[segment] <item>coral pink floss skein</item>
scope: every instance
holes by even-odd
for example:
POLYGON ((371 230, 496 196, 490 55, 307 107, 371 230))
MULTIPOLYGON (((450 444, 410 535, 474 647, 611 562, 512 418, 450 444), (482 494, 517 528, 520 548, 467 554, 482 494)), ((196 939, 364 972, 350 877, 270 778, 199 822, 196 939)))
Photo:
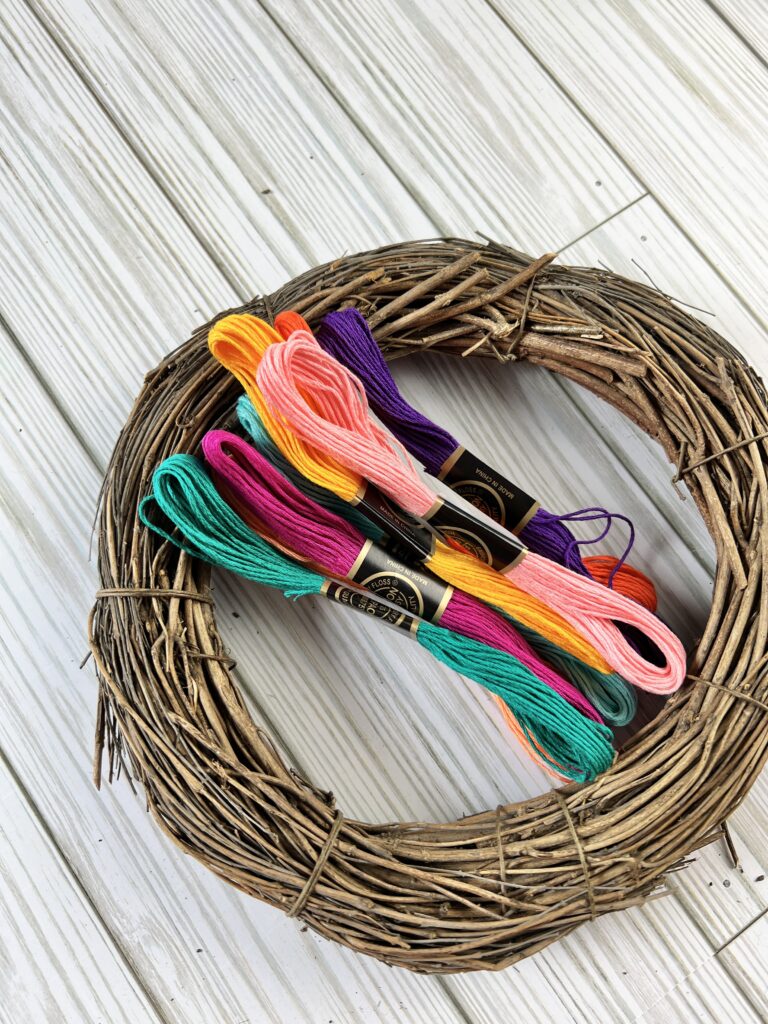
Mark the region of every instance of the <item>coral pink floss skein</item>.
MULTIPOLYGON (((202 450, 217 485, 236 497, 238 505, 251 511, 254 517, 282 544, 326 573, 341 578, 346 578, 366 542, 365 536, 351 524, 303 494, 258 451, 237 435, 221 430, 211 430, 203 437, 202 450)), ((601 717, 584 695, 539 658, 513 626, 494 610, 455 588, 440 618, 441 626, 510 654, 528 668, 542 681, 590 719, 601 723, 601 717)))
MULTIPOLYGON (((258 385, 269 406, 289 423, 295 434, 373 483, 408 512, 423 518, 432 508, 437 497, 423 481, 404 447, 371 419, 363 386, 353 374, 320 348, 314 338, 299 330, 286 342, 268 347, 257 372, 258 385)), ((613 669, 634 685, 658 693, 674 692, 683 682, 686 670, 685 652, 679 640, 659 619, 631 600, 530 551, 505 575, 516 585, 554 609, 604 656, 613 669), (665 665, 654 665, 633 649, 616 626, 617 621, 635 627, 663 653, 665 665)))
MULTIPOLYGON (((364 316, 354 306, 327 313, 314 336, 320 346, 357 376, 365 389, 370 407, 382 422, 433 478, 441 479, 446 466, 466 450, 454 436, 408 403, 401 393, 364 316)), ((528 548, 583 575, 591 575, 580 552, 582 544, 597 543, 602 537, 579 543, 569 529, 570 522, 606 520, 603 537, 609 532, 614 518, 623 521, 630 527, 630 539, 622 559, 615 560, 606 582, 621 592, 624 579, 621 569, 632 545, 634 532, 630 521, 622 516, 615 516, 600 508, 588 508, 564 515, 554 515, 528 496, 507 509, 503 502, 496 509, 505 528, 517 534, 528 548), (512 517, 520 517, 517 523, 505 521, 508 514, 512 517)), ((296 330, 309 331, 307 323, 296 312, 286 311, 275 316, 275 329, 286 339, 296 330)), ((522 495, 520 489, 487 466, 488 471, 498 484, 522 495)), ((648 589, 652 594, 652 584, 648 580, 648 589)))
MULTIPOLYGON (((353 306, 326 315, 316 336, 301 315, 289 309, 275 315, 274 328, 285 341, 298 331, 318 344, 360 379, 374 412, 432 476, 436 475, 422 456, 436 436, 447 446, 455 448, 458 442, 446 431, 409 406, 400 393, 364 317, 353 306), (420 437, 428 446, 408 444, 416 437, 420 437), (402 420, 400 433, 397 429, 398 419, 402 420), (373 401, 372 394, 377 394, 378 403, 373 401), (365 369, 366 377, 361 373, 359 367, 365 369)), ((581 555, 579 543, 574 544, 567 525, 571 515, 559 516, 540 508, 518 535, 527 547, 629 597, 655 613, 657 606, 657 596, 651 580, 624 560, 608 555, 581 555)), ((582 514, 578 513, 573 517, 579 521, 582 514)), ((598 538, 587 542, 596 544, 598 538)))

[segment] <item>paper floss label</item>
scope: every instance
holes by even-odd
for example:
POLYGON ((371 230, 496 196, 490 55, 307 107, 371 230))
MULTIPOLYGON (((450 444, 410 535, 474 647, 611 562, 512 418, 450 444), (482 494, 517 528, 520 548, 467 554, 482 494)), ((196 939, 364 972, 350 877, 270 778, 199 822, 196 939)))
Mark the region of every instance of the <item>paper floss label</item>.
POLYGON ((511 532, 520 532, 539 507, 537 501, 498 473, 472 453, 460 446, 443 464, 437 478, 445 482, 452 490, 481 511, 492 520, 511 532))
POLYGON ((380 527, 392 544, 400 550, 407 561, 426 562, 434 552, 435 538, 430 529, 416 521, 395 504, 374 485, 367 481, 352 502, 370 521, 380 527))
POLYGON ((386 624, 405 631, 415 634, 418 628, 418 621, 412 616, 387 605, 368 594, 343 585, 334 581, 326 581, 321 590, 322 594, 332 600, 382 621, 386 624))
POLYGON ((431 574, 406 564, 369 540, 362 549, 349 574, 349 579, 370 591, 374 595, 402 609, 410 615, 432 622, 437 623, 445 609, 454 589, 431 574))
POLYGON ((528 549, 509 531, 499 529, 490 521, 471 514, 449 501, 438 499, 433 507, 427 514, 430 524, 442 534, 447 541, 452 541, 498 571, 504 572, 514 567, 522 558, 528 549))

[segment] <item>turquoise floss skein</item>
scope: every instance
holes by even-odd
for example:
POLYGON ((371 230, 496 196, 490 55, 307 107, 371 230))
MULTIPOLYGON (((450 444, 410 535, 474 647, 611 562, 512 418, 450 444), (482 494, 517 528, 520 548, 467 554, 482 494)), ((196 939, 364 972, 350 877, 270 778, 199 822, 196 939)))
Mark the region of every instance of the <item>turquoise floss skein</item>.
POLYGON ((571 681, 593 705, 608 724, 618 728, 631 722, 637 711, 637 696, 635 688, 616 673, 600 673, 536 632, 520 623, 501 609, 496 609, 513 624, 538 655, 562 675, 571 681))
MULTIPOLYGON (((590 701, 608 724, 618 727, 628 724, 637 712, 636 690, 617 673, 605 674, 593 669, 502 611, 503 615, 515 626, 538 655, 577 686, 590 701)), ((240 423, 253 440, 255 446, 284 475, 316 502, 345 518, 373 540, 380 541, 382 537, 381 531, 353 507, 333 493, 307 480, 280 452, 272 440, 251 400, 244 393, 237 402, 237 414, 240 423)))
MULTIPOLYGON (((152 493, 141 501, 138 514, 145 525, 192 555, 235 572, 247 578, 279 590, 291 598, 321 593, 326 578, 282 555, 245 524, 219 494, 202 463, 195 456, 180 454, 167 458, 153 473, 152 493), (154 502, 184 538, 177 538, 153 521, 149 509, 154 502)), ((426 622, 419 622, 416 637, 420 644, 443 663, 495 693, 508 703, 529 741, 537 747, 538 753, 551 770, 575 781, 589 781, 611 766, 614 755, 609 728, 586 718, 509 655, 426 622)))

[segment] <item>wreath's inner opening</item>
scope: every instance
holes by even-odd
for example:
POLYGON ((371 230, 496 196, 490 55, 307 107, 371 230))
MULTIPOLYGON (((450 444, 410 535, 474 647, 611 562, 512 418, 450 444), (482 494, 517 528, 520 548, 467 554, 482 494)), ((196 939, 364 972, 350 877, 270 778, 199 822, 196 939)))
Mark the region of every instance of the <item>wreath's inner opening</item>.
MULTIPOLYGON (((528 798, 560 784, 530 759, 509 730, 491 694, 442 665, 405 634, 316 597, 293 601, 219 571, 214 573, 218 623, 225 643, 237 657, 237 677, 255 720, 271 733, 287 762, 321 788, 332 789, 345 814, 368 820, 448 820, 496 804, 528 798)), ((481 457, 558 514, 598 505, 631 518, 637 537, 627 560, 656 584, 660 614, 689 650, 702 630, 710 602, 715 550, 690 496, 669 484, 674 473, 660 448, 611 407, 566 380, 526 364, 502 366, 492 360, 450 358, 435 354, 395 361, 392 368, 405 397, 481 457)), ((660 711, 664 699, 639 690, 639 711, 629 726, 615 730, 616 748, 660 711)), ((618 521, 593 553, 622 555, 629 537, 625 526, 618 521)), ((579 539, 594 537, 602 529, 589 522, 568 524, 579 539)))

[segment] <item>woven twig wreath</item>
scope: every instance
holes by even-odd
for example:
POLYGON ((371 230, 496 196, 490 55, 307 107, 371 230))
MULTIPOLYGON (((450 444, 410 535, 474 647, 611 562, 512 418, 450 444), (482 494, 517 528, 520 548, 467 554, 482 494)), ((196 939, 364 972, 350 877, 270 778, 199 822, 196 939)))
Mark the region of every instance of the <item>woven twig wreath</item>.
POLYGON ((215 620, 209 569, 139 525, 137 503, 149 490, 152 470, 167 454, 195 450, 203 434, 229 418, 239 387, 208 353, 205 326, 150 373, 116 446, 104 484, 99 543, 101 585, 89 627, 100 683, 96 760, 97 783, 105 745, 111 774, 126 758, 158 823, 180 847, 239 889, 301 919, 322 935, 389 963, 425 973, 499 969, 545 946, 589 918, 643 902, 667 873, 714 836, 747 792, 767 758, 768 551, 763 531, 768 503, 766 394, 759 378, 722 338, 651 288, 600 270, 557 267, 499 246, 444 239, 391 246, 315 269, 240 309, 270 319, 283 308, 297 309, 315 326, 326 311, 353 303, 362 308, 385 351, 401 355, 426 349, 536 363, 576 381, 611 403, 660 443, 689 489, 717 546, 717 571, 710 617, 691 663, 691 679, 653 722, 630 740, 612 769, 590 784, 572 786, 446 824, 369 824, 345 818, 326 793, 301 779, 282 762, 268 736, 255 726, 233 681, 215 620))

